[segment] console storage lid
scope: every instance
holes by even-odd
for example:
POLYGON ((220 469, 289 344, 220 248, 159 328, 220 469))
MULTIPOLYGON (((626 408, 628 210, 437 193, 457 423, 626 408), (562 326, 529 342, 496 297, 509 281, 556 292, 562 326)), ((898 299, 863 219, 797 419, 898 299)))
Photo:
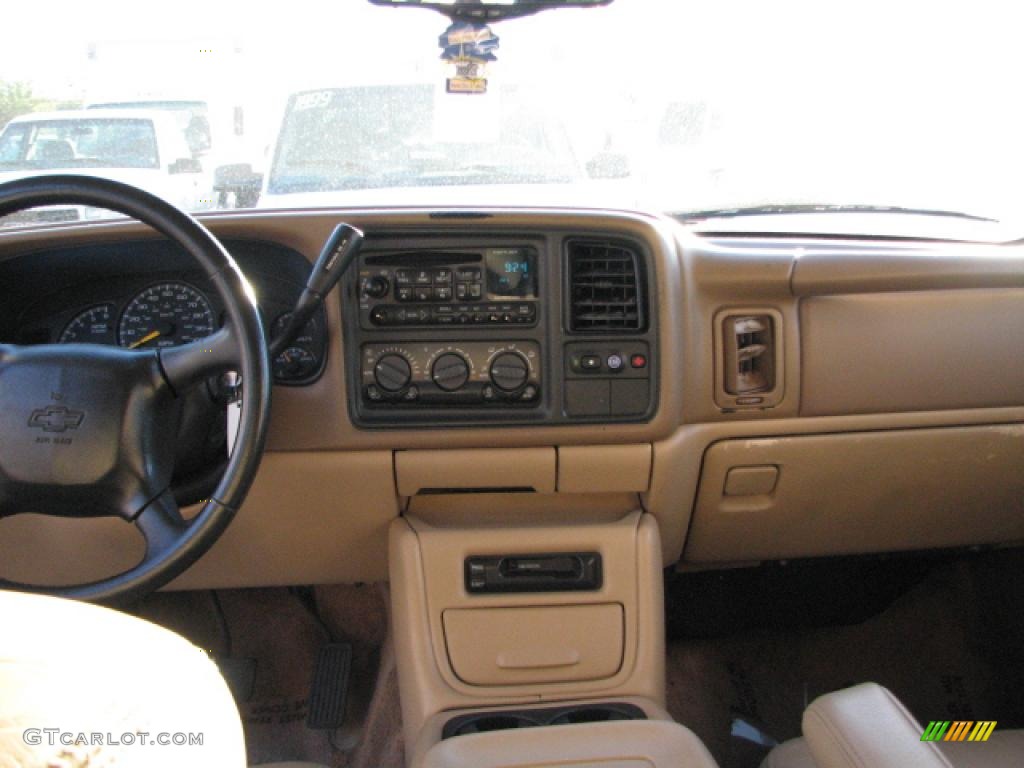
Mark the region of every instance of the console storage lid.
POLYGON ((460 679, 472 685, 501 685, 594 680, 613 677, 619 670, 623 659, 623 610, 620 604, 454 609, 445 611, 443 617, 446 643, 453 670, 460 679))

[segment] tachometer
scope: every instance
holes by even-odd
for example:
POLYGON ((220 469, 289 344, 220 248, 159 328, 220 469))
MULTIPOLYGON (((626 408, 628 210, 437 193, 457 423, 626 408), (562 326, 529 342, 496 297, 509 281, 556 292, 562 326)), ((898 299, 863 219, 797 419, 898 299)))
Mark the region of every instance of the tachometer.
POLYGON ((90 343, 111 345, 115 344, 114 319, 114 308, 112 304, 100 304, 89 308, 77 314, 65 327, 59 337, 59 343, 90 343))
POLYGON ((188 284, 177 282, 167 282, 148 287, 131 300, 123 312, 118 331, 118 343, 123 347, 165 347, 191 342, 212 334, 215 330, 214 314, 209 302, 201 292, 188 284))

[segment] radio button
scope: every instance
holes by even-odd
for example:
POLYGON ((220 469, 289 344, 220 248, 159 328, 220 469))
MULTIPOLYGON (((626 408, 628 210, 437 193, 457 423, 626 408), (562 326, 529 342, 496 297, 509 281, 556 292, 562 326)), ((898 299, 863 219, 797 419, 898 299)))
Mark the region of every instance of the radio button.
POLYGON ((430 285, 433 281, 431 272, 428 270, 415 270, 413 277, 413 282, 417 285, 430 285))
POLYGON ((434 270, 434 283, 450 283, 452 279, 452 271, 448 268, 439 268, 434 270))
POLYGON ((399 285, 396 289, 397 300, 401 302, 409 302, 414 300, 414 289, 410 286, 399 285))
POLYGON ((456 277, 458 281, 464 282, 477 281, 481 279, 481 271, 479 267, 462 267, 456 269, 456 277))
POLYGON ((452 299, 452 288, 449 286, 436 286, 433 291, 435 299, 441 301, 448 301, 452 299))
POLYGON ((478 283, 474 283, 469 286, 469 299, 480 299, 482 296, 482 286, 478 283))
POLYGON ((414 274, 412 270, 406 269, 398 269, 395 274, 395 280, 398 285, 409 285, 413 283, 414 274))
POLYGON ((430 301, 433 297, 433 293, 431 287, 418 287, 414 289, 415 301, 430 301))

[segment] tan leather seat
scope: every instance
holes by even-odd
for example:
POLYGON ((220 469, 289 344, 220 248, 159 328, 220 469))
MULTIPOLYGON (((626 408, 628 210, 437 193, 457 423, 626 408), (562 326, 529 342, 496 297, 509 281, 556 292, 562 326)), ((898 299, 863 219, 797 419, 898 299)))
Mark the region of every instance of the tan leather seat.
POLYGON ((35 766, 96 765, 141 766, 245 768, 246 756, 242 726, 232 697, 216 666, 206 654, 175 633, 134 617, 94 605, 0 590, 0 765, 35 766), (184 744, 175 744, 179 734, 185 734, 184 744), (160 745, 161 733, 172 743, 160 745))
POLYGON ((804 738, 791 740, 773 749, 762 764, 762 768, 915 768, 1005 768, 1024 765, 1024 730, 995 730, 986 742, 921 742, 923 728, 892 693, 879 685, 868 683, 819 697, 805 711, 802 724, 804 738))

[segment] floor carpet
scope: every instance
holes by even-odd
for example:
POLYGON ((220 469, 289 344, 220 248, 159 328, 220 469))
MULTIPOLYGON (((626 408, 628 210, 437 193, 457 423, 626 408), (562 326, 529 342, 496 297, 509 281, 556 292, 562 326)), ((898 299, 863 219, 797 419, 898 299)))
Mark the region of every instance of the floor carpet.
MULTIPOLYGON (((734 719, 743 719, 779 741, 800 735, 800 720, 805 706, 818 695, 861 682, 876 681, 893 691, 919 720, 946 719, 990 719, 999 721, 999 727, 1024 727, 1024 596, 1024 558, 1019 550, 1008 550, 948 559, 929 567, 927 575, 874 616, 848 625, 784 627, 763 626, 717 637, 671 637, 668 646, 668 708, 671 714, 701 737, 722 768, 755 768, 768 750, 730 735, 734 719)), ((860 583, 853 579, 834 599, 839 603, 850 597, 858 604, 860 583)), ((758 595, 759 602, 772 601, 770 595, 758 595)), ((792 601, 779 595, 780 605, 792 601)))
POLYGON ((244 726, 249 764, 291 760, 309 761, 337 768, 399 768, 404 764, 395 662, 387 640, 387 591, 382 585, 318 587, 312 590, 266 589, 220 590, 213 592, 161 593, 148 597, 139 610, 139 615, 183 634, 217 660, 234 694, 244 726), (347 714, 343 726, 332 730, 310 729, 306 724, 312 680, 318 653, 326 643, 342 641, 352 644, 352 659, 347 714))

